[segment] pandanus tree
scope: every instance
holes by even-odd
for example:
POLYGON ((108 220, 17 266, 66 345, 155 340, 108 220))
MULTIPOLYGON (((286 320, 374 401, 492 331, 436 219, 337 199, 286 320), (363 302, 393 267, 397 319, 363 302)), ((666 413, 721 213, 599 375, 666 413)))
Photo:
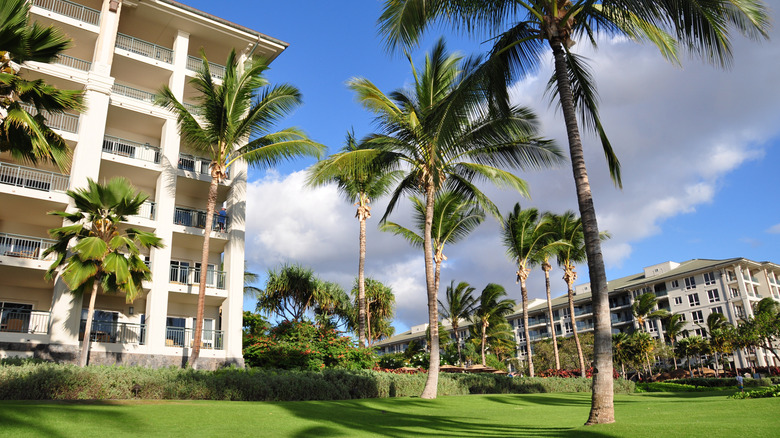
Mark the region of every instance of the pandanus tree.
POLYGON ((366 248, 366 222, 371 216, 371 201, 388 194, 399 175, 399 171, 385 171, 379 166, 362 166, 360 161, 361 153, 361 146, 354 136, 354 132, 348 132, 344 147, 340 152, 320 161, 311 167, 308 172, 308 186, 319 186, 335 182, 339 191, 348 202, 353 202, 358 207, 355 216, 359 222, 359 252, 358 275, 358 340, 361 347, 365 346, 368 326, 367 316, 365 268, 366 248))
MULTIPOLYGON (((325 148, 309 139, 302 131, 296 128, 288 128, 273 132, 274 124, 301 103, 301 94, 295 87, 285 84, 270 87, 263 75, 269 63, 263 58, 253 58, 244 63, 233 50, 228 56, 222 81, 216 81, 210 72, 210 65, 204 54, 200 70, 190 82, 197 92, 195 109, 191 110, 180 101, 167 85, 158 92, 156 103, 170 110, 176 115, 182 141, 197 153, 205 155, 211 162, 209 166, 211 181, 208 187, 204 236, 201 259, 201 270, 209 265, 210 240, 219 184, 226 179, 230 166, 242 159, 252 167, 262 169, 270 168, 290 159, 303 156, 319 157, 325 148)), ((194 339, 201 340, 205 305, 205 292, 208 275, 204 272, 200 276, 197 310, 194 339)), ((194 342, 188 366, 196 365, 200 354, 201 342, 194 342)))
MULTIPOLYGON (((366 314, 365 319, 367 346, 371 346, 373 342, 384 337, 392 336, 394 332, 394 328, 391 324, 395 305, 395 297, 392 288, 372 278, 365 278, 365 293, 364 297, 366 314)), ((359 279, 356 279, 352 292, 354 299, 354 305, 353 309, 359 307, 359 279)), ((353 329, 357 328, 355 322, 358 318, 352 316, 350 324, 353 329)))
POLYGON ((440 314, 445 318, 449 318, 455 339, 459 365, 462 362, 461 345, 459 332, 461 320, 468 320, 478 304, 477 299, 471 294, 476 290, 466 282, 460 282, 456 285, 454 279, 449 286, 447 286, 445 294, 446 298, 445 302, 439 300, 440 314))
POLYGON ((528 294, 526 282, 532 267, 541 263, 555 253, 565 243, 556 239, 549 223, 550 217, 545 215, 540 215, 536 208, 521 209, 520 204, 516 203, 513 209, 502 222, 502 240, 509 258, 517 264, 516 280, 521 286, 524 332, 526 343, 526 353, 530 377, 534 377, 534 370, 528 324, 528 294))
POLYGON ((423 33, 437 22, 449 23, 455 29, 472 33, 481 38, 486 34, 494 35, 490 56, 484 67, 486 81, 498 95, 508 93, 506 85, 537 71, 546 59, 548 46, 552 51, 554 63, 552 90, 564 117, 579 208, 582 219, 594 303, 595 329, 595 369, 590 416, 586 424, 609 423, 614 422, 610 319, 605 271, 595 210, 585 162, 579 124, 596 132, 600 137, 613 179, 620 186, 620 166, 602 126, 598 111, 595 85, 585 63, 571 49, 579 39, 596 46, 600 37, 610 38, 619 37, 638 42, 649 42, 657 47, 664 58, 678 64, 679 45, 717 66, 728 66, 732 59, 731 29, 753 39, 768 38, 769 20, 766 3, 760 0, 627 0, 501 0, 476 2, 460 0, 387 0, 378 23, 390 49, 418 44, 423 33))
MULTIPOLYGON (((433 209, 433 219, 431 229, 431 240, 433 248, 434 270, 434 287, 438 292, 442 265, 447 258, 443 251, 446 245, 460 242, 484 221, 485 214, 476 201, 470 201, 463 195, 456 192, 444 191, 438 193, 435 197, 433 209)), ((423 248, 425 240, 423 236, 426 220, 426 204, 418 197, 411 197, 414 208, 413 219, 416 230, 404 227, 394 222, 385 222, 380 225, 380 230, 393 233, 402 236, 413 246, 417 248, 423 248)))
POLYGON ((129 304, 142 293, 142 281, 151 279, 151 273, 141 256, 140 249, 159 248, 164 245, 154 233, 120 225, 129 216, 136 215, 148 196, 137 192, 125 178, 115 178, 102 185, 89 178, 87 187, 67 191, 75 208, 71 211, 56 211, 49 213, 60 217, 70 224, 48 231, 56 241, 43 255, 55 254, 56 258, 46 273, 46 279, 52 279, 58 273, 73 294, 79 295, 90 294, 79 365, 83 367, 87 364, 91 337, 91 330, 96 298, 100 287, 105 294, 123 294, 129 304))
POLYGON ((9 152, 15 159, 35 165, 40 162, 53 162, 62 170, 67 169, 71 153, 64 139, 45 124, 47 115, 82 109, 82 92, 78 90, 60 90, 41 79, 27 80, 19 75, 21 64, 29 61, 52 63, 71 45, 71 41, 58 29, 52 26, 47 27, 35 22, 31 23, 29 14, 31 3, 25 0, 0 0, 0 152, 9 152))
POLYGON ((355 92, 360 103, 375 115, 379 130, 365 142, 387 166, 403 172, 403 177, 392 194, 383 220, 393 211, 402 195, 419 194, 425 206, 425 228, 422 233, 429 323, 432 328, 429 372, 421 398, 436 398, 439 369, 438 292, 435 286, 432 234, 435 195, 446 188, 478 202, 483 209, 497 215, 497 209, 475 183, 483 180, 527 195, 527 184, 513 173, 503 169, 531 169, 551 166, 560 162, 562 156, 553 144, 538 137, 537 120, 530 110, 489 99, 487 91, 473 75, 479 59, 464 60, 447 52, 443 41, 439 41, 426 57, 423 68, 418 69, 412 64, 413 82, 410 87, 386 95, 368 79, 358 78, 349 80, 349 87, 355 92))
POLYGON ((491 325, 497 325, 502 322, 506 323, 506 315, 510 314, 514 309, 515 304, 514 300, 506 298, 507 294, 503 286, 496 284, 490 283, 483 289, 478 300, 478 305, 472 314, 471 318, 473 326, 478 327, 480 338, 481 356, 482 366, 486 365, 486 351, 488 335, 488 330, 491 325))

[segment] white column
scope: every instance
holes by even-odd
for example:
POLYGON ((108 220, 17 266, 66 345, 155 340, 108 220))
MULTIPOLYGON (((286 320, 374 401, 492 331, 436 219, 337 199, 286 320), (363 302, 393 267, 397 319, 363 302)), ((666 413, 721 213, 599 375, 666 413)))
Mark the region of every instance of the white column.
POLYGON ((111 0, 103 0, 100 17, 100 30, 99 36, 96 42, 91 71, 107 77, 110 75, 120 15, 122 5, 120 3, 114 13, 110 9, 111 0))
POLYGON ((82 297, 72 294, 58 274, 55 284, 52 299, 51 314, 49 331, 50 335, 50 342, 53 344, 78 346, 79 342, 78 337, 80 326, 82 303, 82 297))
POLYGON ((242 352, 243 298, 244 274, 244 257, 246 221, 246 208, 247 164, 241 160, 231 166, 230 172, 233 180, 227 201, 227 212, 230 219, 229 240, 225 248, 224 261, 224 268, 226 272, 226 286, 229 295, 222 305, 222 329, 224 333, 224 346, 227 359, 236 359, 243 365, 242 352))

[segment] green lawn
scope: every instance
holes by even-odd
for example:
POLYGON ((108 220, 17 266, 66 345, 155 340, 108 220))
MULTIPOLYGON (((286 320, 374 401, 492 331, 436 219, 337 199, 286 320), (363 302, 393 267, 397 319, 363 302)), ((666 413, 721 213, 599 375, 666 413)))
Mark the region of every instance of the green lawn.
POLYGON ((590 401, 589 394, 479 395, 441 398, 431 401, 414 398, 399 398, 320 402, 277 402, 147 401, 55 402, 0 402, 0 436, 94 437, 137 436, 229 436, 278 437, 381 436, 402 437, 437 436, 490 437, 547 437, 551 436, 596 437, 628 436, 633 437, 780 437, 780 399, 731 400, 722 392, 706 393, 659 393, 616 396, 617 424, 589 427, 581 426, 587 417, 590 401))

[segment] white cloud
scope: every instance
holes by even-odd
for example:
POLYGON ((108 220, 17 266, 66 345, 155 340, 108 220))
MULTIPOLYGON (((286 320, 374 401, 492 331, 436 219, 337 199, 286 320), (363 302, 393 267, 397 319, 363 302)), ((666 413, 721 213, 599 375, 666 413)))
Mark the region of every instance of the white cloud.
POLYGON ((768 233, 775 234, 780 234, 780 224, 776 224, 768 229, 767 230, 768 233))

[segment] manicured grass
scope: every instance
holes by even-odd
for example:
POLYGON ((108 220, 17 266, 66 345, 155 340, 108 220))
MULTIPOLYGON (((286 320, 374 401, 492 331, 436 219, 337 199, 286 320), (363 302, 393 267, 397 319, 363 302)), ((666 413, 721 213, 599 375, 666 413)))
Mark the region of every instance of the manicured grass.
POLYGON ((776 437, 780 431, 780 399, 731 400, 724 391, 708 393, 653 393, 616 396, 617 424, 583 427, 588 414, 591 396, 581 393, 513 395, 479 395, 444 397, 432 401, 415 398, 370 399, 343 401, 287 402, 144 401, 48 402, 0 401, 0 436, 49 436, 53 437, 86 436, 210 436, 297 437, 370 436, 549 437, 553 436, 592 437, 628 436, 633 437, 776 437))

